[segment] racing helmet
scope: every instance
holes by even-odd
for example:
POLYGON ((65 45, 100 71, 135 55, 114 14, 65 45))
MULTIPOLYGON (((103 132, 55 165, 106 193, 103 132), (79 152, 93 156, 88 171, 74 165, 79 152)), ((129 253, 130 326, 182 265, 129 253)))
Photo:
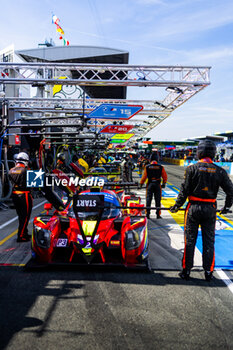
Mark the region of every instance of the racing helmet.
POLYGON ((18 163, 21 163, 25 165, 26 166, 27 166, 29 161, 29 157, 27 153, 25 152, 21 152, 19 153, 14 156, 14 160, 18 163))
POLYGON ((199 142, 197 150, 197 155, 198 159, 202 159, 203 158, 208 157, 212 159, 215 157, 216 150, 216 146, 214 142, 210 140, 204 140, 199 142))
POLYGON ((62 153, 58 153, 57 155, 57 159, 58 159, 63 162, 65 161, 65 155, 62 153))

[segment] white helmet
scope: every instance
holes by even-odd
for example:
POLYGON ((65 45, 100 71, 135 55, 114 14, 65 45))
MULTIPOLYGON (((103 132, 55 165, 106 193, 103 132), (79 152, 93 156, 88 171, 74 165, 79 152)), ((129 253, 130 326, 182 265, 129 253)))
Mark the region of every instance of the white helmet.
POLYGON ((15 155, 14 157, 15 161, 19 163, 23 163, 26 167, 27 166, 29 161, 29 157, 27 153, 23 152, 19 152, 21 153, 15 155))

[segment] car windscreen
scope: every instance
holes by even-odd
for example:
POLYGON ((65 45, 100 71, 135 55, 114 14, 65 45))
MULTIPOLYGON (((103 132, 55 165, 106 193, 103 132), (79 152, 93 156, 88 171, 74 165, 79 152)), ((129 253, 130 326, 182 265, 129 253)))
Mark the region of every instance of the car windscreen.
POLYGON ((68 215, 69 213, 72 217, 72 208, 74 213, 76 210, 76 216, 81 220, 89 221, 92 220, 96 220, 100 217, 101 206, 103 210, 101 218, 103 220, 111 219, 120 216, 121 212, 119 208, 120 204, 117 198, 111 194, 107 193, 100 195, 104 201, 102 203, 97 205, 94 207, 92 206, 94 202, 98 201, 98 196, 85 193, 84 195, 80 195, 77 199, 74 200, 74 204, 75 208, 70 207, 68 215), (80 203, 86 205, 85 207, 80 207, 80 203), (84 197, 86 199, 83 201, 84 197))
MULTIPOLYGON (((104 220, 105 220, 117 217, 120 215, 120 209, 115 207, 116 206, 112 206, 112 203, 106 202, 104 204, 105 209, 104 207, 103 213, 101 219, 104 220)), ((97 220, 99 216, 100 211, 93 211, 89 212, 78 212, 78 217, 79 215, 80 220, 84 220, 88 221, 97 220)))

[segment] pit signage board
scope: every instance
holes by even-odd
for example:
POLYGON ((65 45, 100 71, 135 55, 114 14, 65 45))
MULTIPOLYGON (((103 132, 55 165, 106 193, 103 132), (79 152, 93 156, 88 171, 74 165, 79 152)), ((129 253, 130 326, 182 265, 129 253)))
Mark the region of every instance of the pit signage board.
POLYGON ((116 134, 113 136, 112 136, 111 140, 121 140, 125 139, 123 140, 128 140, 136 134, 132 133, 129 133, 127 134, 116 134))
POLYGON ((87 118, 93 118, 108 119, 127 120, 131 118, 138 113, 143 109, 143 106, 139 105, 129 105, 123 104, 125 105, 115 104, 102 104, 99 106, 87 115, 87 118))
POLYGON ((111 144, 112 143, 114 143, 118 144, 127 142, 129 140, 121 139, 110 139, 111 144))
POLYGON ((21 141, 20 136, 16 134, 15 137, 15 145, 21 145, 21 141))
POLYGON ((114 147, 117 149, 123 149, 127 146, 123 145, 119 145, 121 144, 117 145, 114 147))
POLYGON ((100 129, 100 133, 119 134, 125 134, 129 132, 134 126, 132 125, 106 125, 101 131, 100 129))

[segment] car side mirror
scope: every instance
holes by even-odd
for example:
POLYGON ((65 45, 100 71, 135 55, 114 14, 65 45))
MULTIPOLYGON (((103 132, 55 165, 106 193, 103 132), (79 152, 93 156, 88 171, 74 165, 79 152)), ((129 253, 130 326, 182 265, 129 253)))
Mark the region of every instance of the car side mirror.
POLYGON ((44 208, 47 212, 46 211, 47 216, 49 213, 49 209, 50 211, 53 207, 54 206, 50 203, 46 203, 44 204, 44 208))

